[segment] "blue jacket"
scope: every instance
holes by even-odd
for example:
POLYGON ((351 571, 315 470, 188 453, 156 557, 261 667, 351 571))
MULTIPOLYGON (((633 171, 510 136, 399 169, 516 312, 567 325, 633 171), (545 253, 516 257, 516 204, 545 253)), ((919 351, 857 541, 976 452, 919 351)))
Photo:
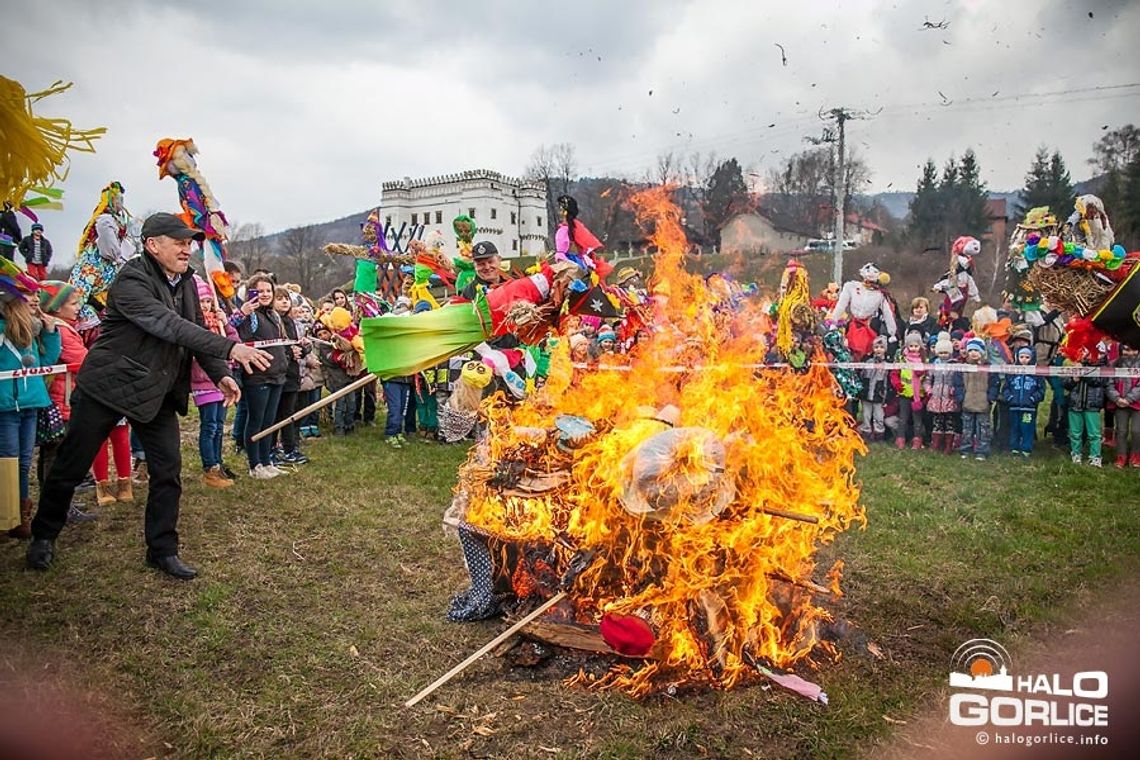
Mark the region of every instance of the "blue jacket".
MULTIPOLYGON (((57 328, 53 333, 42 333, 30 347, 13 347, 10 341, 0 338, 0 372, 36 367, 49 366, 57 362, 61 352, 61 337, 57 328), (31 364, 24 364, 23 355, 31 358, 31 364)), ((45 378, 40 376, 0 379, 0 413, 49 407, 51 403, 45 378)), ((6 320, 0 318, 0 336, 6 326, 6 320)))
POLYGON ((1040 403, 1044 400, 1046 384, 1042 377, 1031 375, 1005 375, 1001 391, 1001 401, 1014 410, 1035 410, 1040 403))

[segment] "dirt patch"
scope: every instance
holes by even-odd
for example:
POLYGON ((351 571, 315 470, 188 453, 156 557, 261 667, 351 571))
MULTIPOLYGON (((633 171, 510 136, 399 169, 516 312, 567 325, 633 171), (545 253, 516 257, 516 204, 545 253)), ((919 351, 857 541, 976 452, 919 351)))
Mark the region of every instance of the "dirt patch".
POLYGON ((985 725, 986 745, 979 744, 980 728, 955 726, 948 721, 949 687, 944 688, 928 711, 901 725, 890 741, 872 750, 867 756, 876 760, 901 760, 905 758, 984 758, 988 760, 1009 760, 1014 758, 1135 757, 1135 741, 1139 732, 1135 716, 1140 699, 1140 661, 1135 654, 1136 633, 1140 625, 1140 580, 1131 577, 1108 591, 1082 597, 1058 623, 1047 626, 1039 637, 1014 654, 1014 674, 1061 673, 1063 688, 1075 672, 1104 670, 1109 676, 1108 729, 1043 727, 998 729, 985 725), (1107 737, 1107 743, 1096 747, 1051 743, 1059 735, 1083 736, 1099 732, 1107 737), (994 736, 1018 733, 1036 745, 996 745, 994 736))

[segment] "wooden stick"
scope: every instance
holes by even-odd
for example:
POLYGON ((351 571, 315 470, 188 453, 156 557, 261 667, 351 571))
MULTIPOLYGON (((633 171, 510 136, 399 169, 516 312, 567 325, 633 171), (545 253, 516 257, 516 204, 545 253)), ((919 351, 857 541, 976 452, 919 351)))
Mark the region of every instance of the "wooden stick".
POLYGON ((330 394, 322 399, 296 412, 286 419, 279 422, 266 429, 262 430, 250 437, 251 441, 256 442, 317 410, 321 409, 348 394, 375 381, 377 376, 369 373, 339 390, 330 394))
POLYGON ((533 611, 497 636, 405 703, 404 707, 412 707, 434 691, 460 673, 493 649, 500 643, 513 635, 533 620, 567 596, 567 591, 560 591, 533 611))
POLYGON ((809 580, 799 581, 778 573, 768 573, 765 575, 769 578, 810 590, 817 593, 832 595, 833 593, 830 589, 815 583, 809 580))
POLYGON ((761 508, 760 511, 766 514, 813 524, 818 524, 819 520, 818 516, 807 515, 779 510, 770 508, 761 508))

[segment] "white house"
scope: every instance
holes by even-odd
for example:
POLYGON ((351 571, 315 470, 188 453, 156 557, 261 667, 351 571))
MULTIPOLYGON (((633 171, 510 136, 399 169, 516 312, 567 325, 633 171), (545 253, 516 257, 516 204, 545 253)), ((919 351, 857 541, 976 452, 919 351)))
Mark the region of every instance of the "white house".
POLYGON ((422 238, 426 240, 435 229, 443 233, 450 254, 455 255, 455 238, 451 223, 456 216, 466 214, 474 219, 478 228, 473 242, 492 241, 504 258, 538 255, 548 249, 546 197, 544 184, 510 177, 488 170, 472 170, 453 174, 417 179, 407 178, 384 182, 382 186, 381 221, 398 233, 404 224, 404 242, 412 229, 424 226, 422 238))
POLYGON ((764 253, 784 253, 802 248, 806 239, 804 235, 778 227, 768 218, 757 212, 751 211, 738 214, 728 220, 721 230, 720 252, 732 254, 739 253, 749 255, 764 253))

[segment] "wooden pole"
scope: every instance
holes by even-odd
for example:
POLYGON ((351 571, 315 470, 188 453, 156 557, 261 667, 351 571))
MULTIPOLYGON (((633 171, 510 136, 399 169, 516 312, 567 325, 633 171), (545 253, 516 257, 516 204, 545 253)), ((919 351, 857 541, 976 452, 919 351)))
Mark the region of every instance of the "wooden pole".
POLYGON ((377 376, 369 373, 337 391, 332 393, 320 400, 296 412, 289 417, 251 436, 250 440, 255 442, 316 411, 332 403, 338 399, 363 387, 376 380, 377 376))
POLYGON ((520 630, 547 610, 567 596, 567 591, 560 591, 532 612, 501 633, 463 661, 454 667, 426 688, 404 703, 404 707, 412 707, 495 648, 499 644, 520 630))
POLYGON ((770 508, 761 508, 760 512, 770 515, 798 521, 815 524, 818 524, 819 520, 817 516, 808 515, 770 508))

